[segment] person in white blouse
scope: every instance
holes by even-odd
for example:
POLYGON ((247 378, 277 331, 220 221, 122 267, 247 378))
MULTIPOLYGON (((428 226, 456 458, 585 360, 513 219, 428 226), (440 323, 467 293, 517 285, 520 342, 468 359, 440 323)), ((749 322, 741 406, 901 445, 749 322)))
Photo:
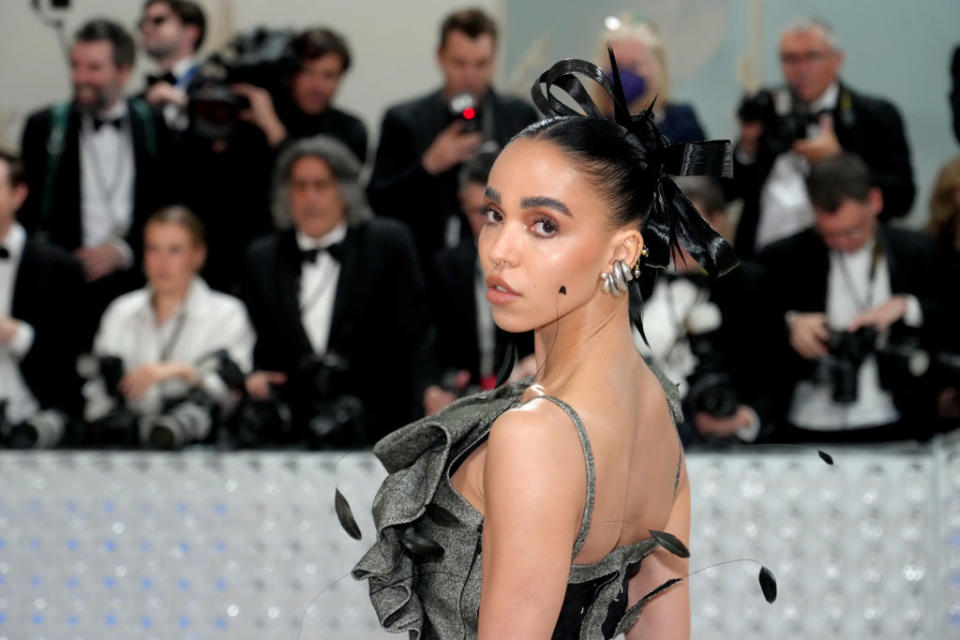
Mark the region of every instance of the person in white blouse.
MULTIPOLYGON (((243 372, 249 371, 255 337, 242 302, 233 297, 211 290, 198 275, 206 254, 202 223, 184 207, 168 207, 149 217, 145 230, 144 263, 148 284, 145 288, 121 296, 110 305, 104 315, 94 345, 94 354, 100 358, 112 356, 122 359, 124 373, 116 391, 125 398, 127 407, 140 417, 140 440, 155 446, 175 446, 206 438, 211 433, 212 419, 193 418, 193 427, 171 435, 168 429, 155 433, 158 422, 153 417, 170 412, 172 406, 187 397, 194 403, 209 407, 213 418, 230 410, 238 398, 221 377, 222 356, 227 356, 243 372)), ((110 392, 101 378, 94 378, 85 385, 87 421, 96 421, 114 409, 110 392)))

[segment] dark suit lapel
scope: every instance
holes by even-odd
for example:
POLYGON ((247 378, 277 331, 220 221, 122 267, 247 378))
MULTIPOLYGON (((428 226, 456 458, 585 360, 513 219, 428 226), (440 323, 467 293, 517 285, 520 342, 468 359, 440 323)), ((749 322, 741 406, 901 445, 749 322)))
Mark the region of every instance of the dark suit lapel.
POLYGON ((901 265, 899 253, 900 249, 892 235, 889 228, 885 224, 880 224, 877 231, 878 239, 882 244, 882 248, 890 280, 891 293, 894 294, 910 290, 910 279, 909 274, 905 274, 903 267, 909 269, 909 260, 904 261, 901 265))
MULTIPOLYGON (((148 165, 145 123, 141 119, 133 105, 133 100, 128 100, 128 111, 132 141, 134 160, 134 192, 133 197, 134 207, 133 216, 145 210, 143 199, 145 194, 144 182, 148 173, 145 169, 148 165)), ((137 228, 134 223, 131 228, 137 228)))
POLYGON ((294 231, 290 230, 284 233, 279 239, 277 244, 276 267, 276 281, 282 313, 286 320, 281 326, 289 327, 295 334, 297 344, 306 345, 306 350, 311 351, 309 339, 303 327, 299 299, 299 291, 301 272, 300 254, 297 245, 294 231))
POLYGON ((82 242, 80 144, 81 117, 78 111, 71 109, 63 149, 54 183, 53 206, 41 227, 54 242, 68 249, 79 246, 82 242))
POLYGON ((36 265, 37 258, 34 243, 28 239, 24 245, 20 261, 14 281, 11 309, 11 314, 14 318, 23 319, 29 317, 29 310, 35 295, 44 283, 38 282, 35 273, 33 280, 33 287, 29 286, 30 276, 36 265))
POLYGON ((340 271, 337 284, 328 343, 328 350, 336 351, 342 344, 347 335, 352 329, 352 319, 356 317, 355 307, 358 303, 358 294, 365 285, 362 280, 363 272, 362 267, 365 266, 369 269, 371 265, 362 265, 361 261, 365 258, 362 251, 362 242, 365 226, 349 226, 343 242, 343 261, 340 266, 340 271))

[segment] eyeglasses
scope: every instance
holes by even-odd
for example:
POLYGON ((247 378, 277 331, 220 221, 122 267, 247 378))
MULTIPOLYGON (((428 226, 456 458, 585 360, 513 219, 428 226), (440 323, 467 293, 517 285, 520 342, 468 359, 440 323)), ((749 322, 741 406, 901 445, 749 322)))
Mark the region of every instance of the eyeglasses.
POLYGON ((821 62, 833 56, 833 52, 829 51, 809 51, 801 53, 782 53, 780 56, 781 63, 784 65, 793 66, 801 64, 811 64, 821 62))
POLYGON ((166 15, 158 15, 156 16, 144 16, 139 22, 139 27, 142 31, 149 26, 153 28, 159 28, 171 17, 166 15))

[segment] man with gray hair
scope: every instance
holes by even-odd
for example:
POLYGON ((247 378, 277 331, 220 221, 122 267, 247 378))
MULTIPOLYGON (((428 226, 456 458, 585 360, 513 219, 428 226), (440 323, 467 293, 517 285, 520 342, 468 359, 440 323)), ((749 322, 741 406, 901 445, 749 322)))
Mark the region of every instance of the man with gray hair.
POLYGON ((742 131, 736 148, 734 176, 729 196, 743 198, 743 211, 736 235, 736 248, 742 257, 751 257, 766 245, 799 231, 813 223, 813 212, 803 183, 811 165, 823 158, 835 156, 845 151, 857 154, 867 163, 884 199, 883 219, 904 216, 910 211, 915 195, 909 149, 901 116, 894 105, 882 99, 866 96, 854 91, 839 78, 844 56, 831 27, 822 19, 802 18, 793 21, 782 33, 778 47, 785 86, 764 90, 743 100, 738 111, 742 131))
POLYGON ((260 370, 248 379, 247 389, 254 398, 265 398, 274 393, 290 406, 299 435, 320 446, 365 446, 416 416, 414 364, 425 333, 428 319, 425 289, 410 233, 399 222, 370 216, 359 181, 360 164, 352 152, 341 142, 331 137, 319 136, 292 143, 278 158, 274 182, 276 219, 279 226, 288 228, 256 241, 248 251, 244 295, 258 338, 254 354, 254 368, 260 370), (331 417, 349 413, 350 420, 331 425, 331 417))

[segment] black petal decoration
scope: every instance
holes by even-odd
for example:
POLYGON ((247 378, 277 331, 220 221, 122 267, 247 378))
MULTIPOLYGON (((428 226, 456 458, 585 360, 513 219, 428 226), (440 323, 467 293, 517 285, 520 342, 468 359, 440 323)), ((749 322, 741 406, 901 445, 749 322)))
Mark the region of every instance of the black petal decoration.
POLYGON ((664 591, 669 588, 675 584, 683 581, 683 578, 673 578, 665 582, 654 589, 645 595, 641 600, 644 601, 648 601, 660 593, 664 591))
POLYGON ((428 557, 439 558, 444 555, 444 548, 432 540, 416 533, 408 527, 401 536, 401 542, 405 548, 409 550, 413 555, 428 557))
POLYGON ((348 535, 357 540, 361 540, 362 534, 349 505, 346 499, 338 489, 336 489, 335 496, 335 509, 337 517, 341 525, 348 535))
POLYGON ((660 531, 649 530, 652 537, 656 540, 658 544, 666 550, 675 555, 682 558, 689 558, 690 553, 684 543, 675 536, 669 533, 660 531))
POLYGON ((826 452, 822 450, 818 450, 818 455, 823 461, 829 465, 834 465, 834 461, 831 455, 826 452))
POLYGON ((567 293, 565 286, 561 286, 559 290, 559 293, 564 295, 568 294, 567 293))
POLYGON ((777 594, 777 585, 775 577, 770 570, 763 566, 762 565, 759 574, 759 583, 764 596, 768 603, 772 603, 776 600, 777 594))
POLYGON ((504 384, 509 378, 512 373, 518 356, 516 347, 513 343, 509 343, 506 349, 503 360, 501 364, 497 379, 496 386, 498 388, 504 384))
POLYGON ((448 510, 440 506, 433 503, 428 503, 425 508, 426 514, 436 523, 445 527, 456 527, 461 525, 460 521, 448 510))

